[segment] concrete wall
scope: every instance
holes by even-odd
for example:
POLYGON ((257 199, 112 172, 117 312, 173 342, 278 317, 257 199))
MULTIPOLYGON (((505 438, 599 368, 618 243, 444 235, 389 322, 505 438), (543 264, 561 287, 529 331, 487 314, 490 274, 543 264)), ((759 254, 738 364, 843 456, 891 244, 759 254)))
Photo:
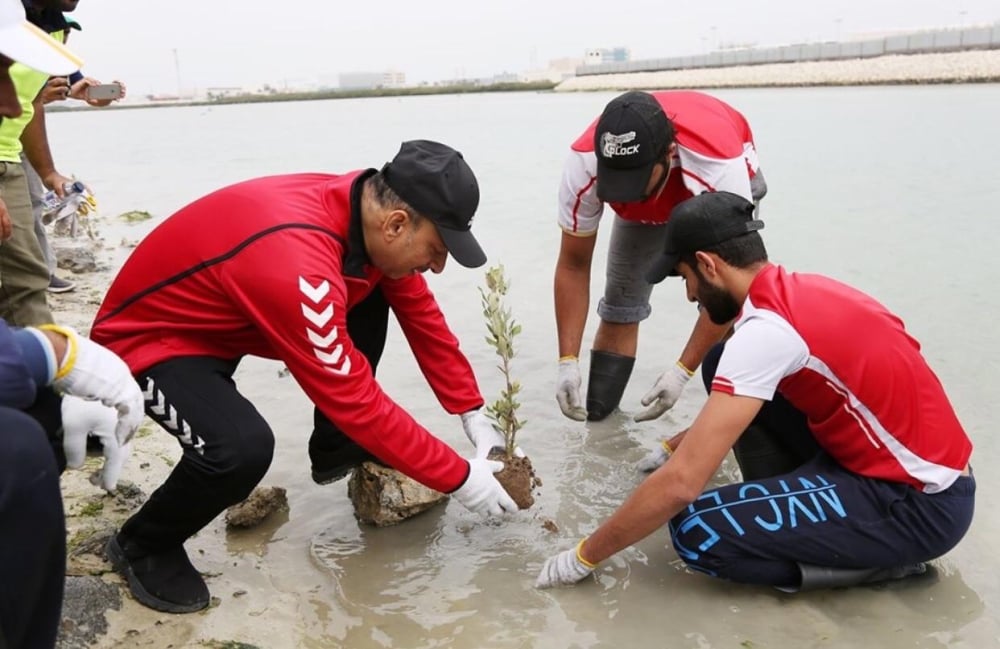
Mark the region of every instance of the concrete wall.
POLYGON ((578 76, 650 71, 674 70, 766 64, 772 63, 854 59, 894 54, 917 54, 978 49, 1000 49, 1000 22, 991 27, 973 27, 962 29, 936 30, 862 41, 795 44, 777 47, 717 51, 702 55, 663 58, 580 66, 575 70, 578 76))

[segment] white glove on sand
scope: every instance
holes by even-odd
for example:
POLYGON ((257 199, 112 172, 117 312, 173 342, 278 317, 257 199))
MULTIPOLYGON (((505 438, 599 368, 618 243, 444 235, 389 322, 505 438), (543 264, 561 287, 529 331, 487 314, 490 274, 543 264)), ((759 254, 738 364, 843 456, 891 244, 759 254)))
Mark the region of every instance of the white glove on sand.
POLYGON ((95 401, 89 401, 68 395, 63 397, 61 406, 64 435, 63 445, 68 467, 72 469, 79 469, 86 461, 88 436, 92 435, 100 439, 103 447, 104 462, 99 481, 101 487, 108 491, 113 491, 116 487, 124 465, 130 455, 132 445, 129 441, 124 446, 119 445, 115 432, 118 422, 118 415, 115 410, 95 401))
POLYGON ((60 333, 67 338, 67 352, 51 385, 62 393, 100 402, 115 409, 118 415, 115 433, 119 445, 127 444, 144 419, 144 405, 142 393, 126 364, 115 353, 80 335, 70 327, 47 325, 40 328, 60 333))

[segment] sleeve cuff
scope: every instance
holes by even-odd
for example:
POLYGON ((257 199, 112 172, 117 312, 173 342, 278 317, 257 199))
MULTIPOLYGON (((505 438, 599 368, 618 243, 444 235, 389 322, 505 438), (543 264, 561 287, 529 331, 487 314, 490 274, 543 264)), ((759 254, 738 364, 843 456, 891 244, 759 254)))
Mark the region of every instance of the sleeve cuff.
POLYGON ((14 337, 20 347, 23 360, 37 386, 50 385, 57 371, 58 361, 55 356, 55 351, 51 343, 43 332, 37 329, 29 327, 14 331, 14 337))

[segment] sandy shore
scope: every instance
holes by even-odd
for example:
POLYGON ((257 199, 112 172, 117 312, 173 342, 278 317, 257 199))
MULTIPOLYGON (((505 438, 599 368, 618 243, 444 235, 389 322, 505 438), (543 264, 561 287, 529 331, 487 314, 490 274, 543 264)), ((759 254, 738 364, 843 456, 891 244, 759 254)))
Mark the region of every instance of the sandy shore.
MULTIPOLYGON (((123 582, 104 559, 104 545, 108 537, 146 498, 166 477, 180 456, 180 446, 148 419, 137 434, 132 456, 125 466, 117 491, 110 495, 90 481, 104 463, 101 457, 91 456, 80 470, 68 470, 61 479, 67 521, 68 581, 59 649, 82 649, 86 647, 219 647, 252 649, 252 645, 231 642, 239 629, 247 626, 241 616, 213 615, 213 610, 191 616, 176 616, 153 611, 132 600, 123 582)), ((82 333, 88 333, 95 313, 117 269, 112 259, 123 256, 119 241, 111 243, 99 236, 96 240, 54 238, 52 242, 56 250, 81 247, 93 251, 99 267, 94 272, 74 273, 62 268, 59 273, 77 283, 76 291, 49 296, 57 322, 72 326, 82 333)), ((209 579, 213 594, 238 592, 244 586, 244 571, 233 568, 225 578, 212 574, 209 579)), ((225 560, 225 548, 213 543, 209 551, 195 549, 202 565, 218 565, 225 560)))
POLYGON ((556 87, 556 91, 574 91, 643 88, 647 89, 800 86, 900 84, 981 82, 1000 81, 1000 50, 987 50, 931 54, 886 56, 866 59, 770 64, 747 66, 581 76, 568 79, 556 87))

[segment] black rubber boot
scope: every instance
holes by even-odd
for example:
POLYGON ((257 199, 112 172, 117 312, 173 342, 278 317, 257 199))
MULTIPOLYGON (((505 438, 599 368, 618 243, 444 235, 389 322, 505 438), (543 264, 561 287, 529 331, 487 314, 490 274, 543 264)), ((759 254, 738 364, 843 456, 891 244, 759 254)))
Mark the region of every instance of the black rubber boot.
POLYGON ((587 419, 591 421, 599 421, 605 418, 618 407, 625 388, 630 377, 636 358, 615 353, 596 350, 591 350, 586 403, 588 414, 587 419))
POLYGON ((320 435, 318 431, 310 437, 309 448, 309 454, 312 466, 311 476, 314 482, 321 485, 329 484, 346 476, 356 467, 366 461, 379 462, 375 457, 338 430, 326 430, 320 435))
POLYGON ((861 569, 839 568, 799 564, 801 575, 801 583, 798 588, 778 588, 786 592, 800 592, 832 588, 836 588, 898 580, 908 577, 925 573, 928 569, 924 562, 891 568, 873 568, 861 569))
POLYGON ((207 607, 210 601, 210 595, 205 581, 189 561, 183 546, 157 554, 144 553, 136 546, 121 538, 119 533, 110 539, 106 548, 107 558, 112 565, 127 581, 130 591, 135 599, 146 606, 156 610, 171 613, 186 613, 198 611, 207 607))

